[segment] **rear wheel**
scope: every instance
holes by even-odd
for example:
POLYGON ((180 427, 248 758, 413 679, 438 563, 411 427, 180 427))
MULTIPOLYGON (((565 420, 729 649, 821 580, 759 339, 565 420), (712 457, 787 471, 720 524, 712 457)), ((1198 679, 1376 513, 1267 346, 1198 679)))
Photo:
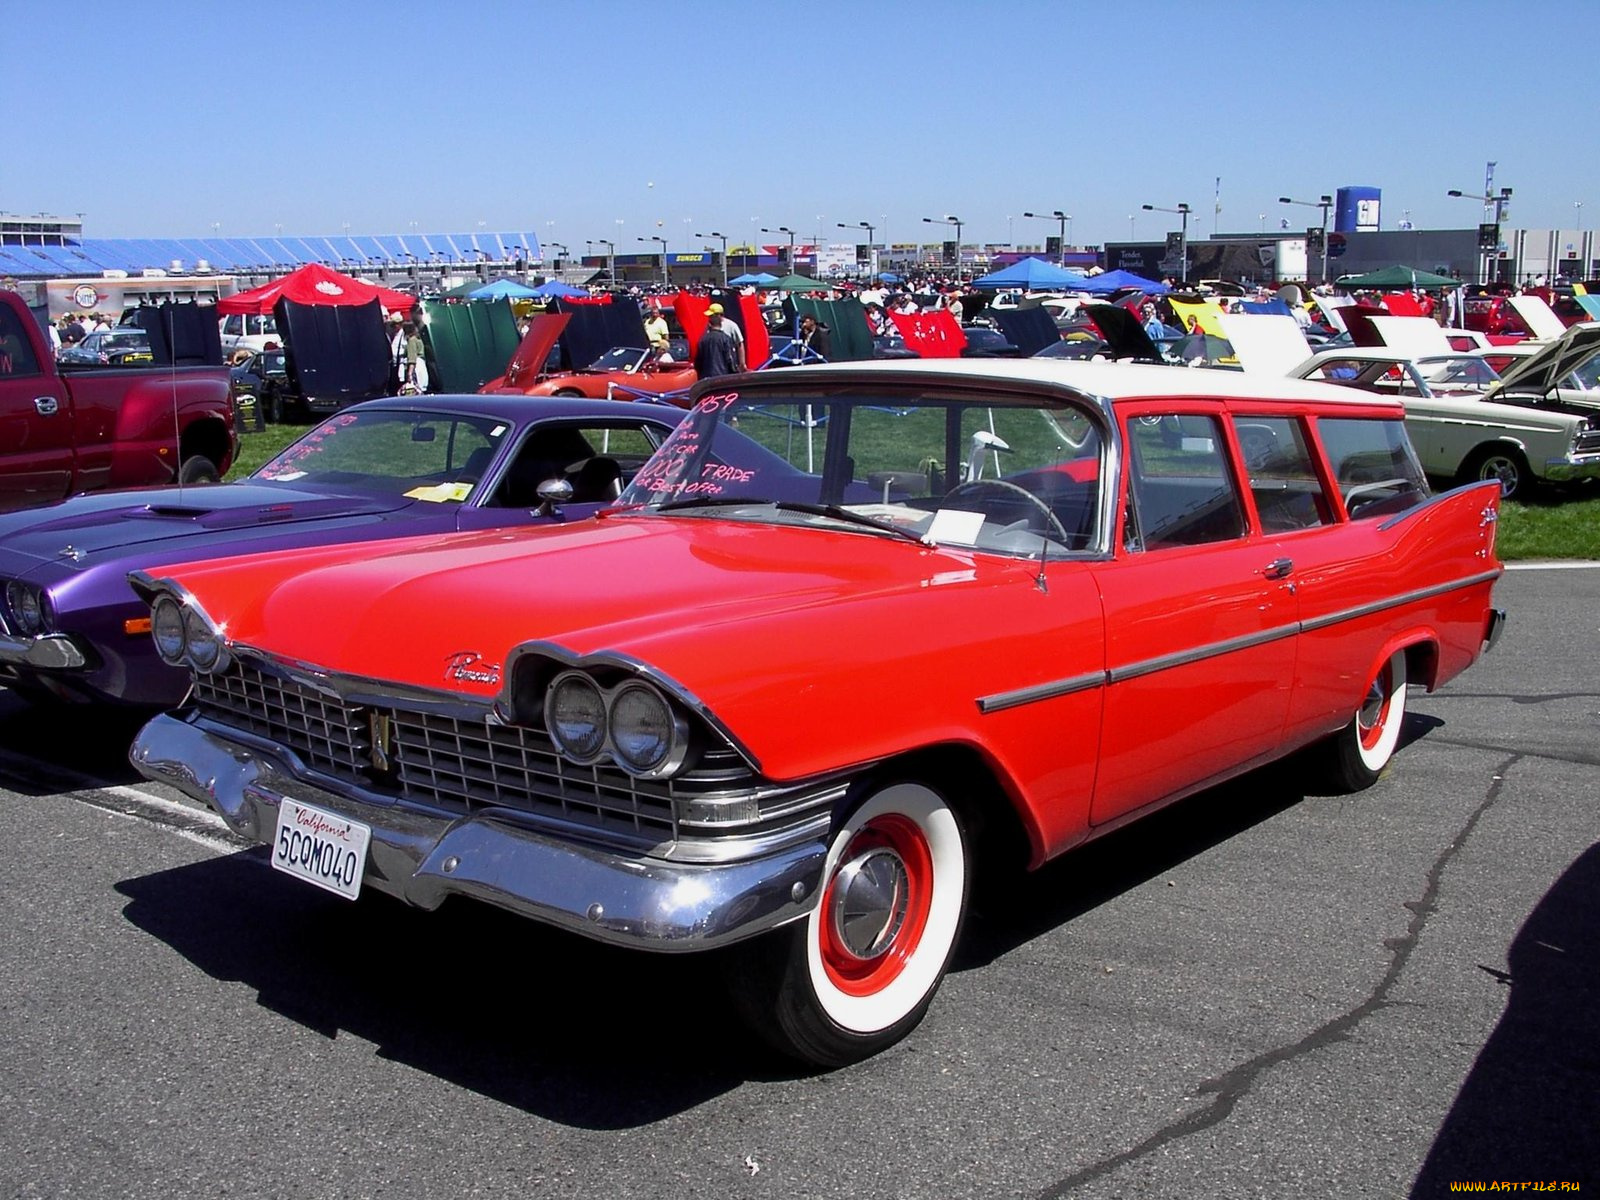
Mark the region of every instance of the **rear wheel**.
POLYGON ((180 484, 214 483, 220 481, 220 474, 214 463, 207 457, 197 454, 186 458, 181 465, 178 478, 180 484))
POLYGON ((920 782, 897 782, 874 791, 839 827, 829 847, 819 900, 808 917, 743 948, 732 968, 734 999, 754 1029, 783 1053, 817 1066, 832 1067, 863 1059, 893 1044, 920 1023, 948 967, 963 922, 970 885, 969 841, 962 821, 941 796, 920 782))
POLYGON ((572 388, 563 388, 555 390, 551 395, 562 398, 582 398, 584 394, 580 391, 572 388))
POLYGON ((1503 498, 1525 498, 1532 491, 1534 483, 1528 463, 1521 451, 1514 447, 1486 446, 1474 451, 1462 467, 1459 478, 1464 482, 1484 481, 1496 479, 1500 482, 1503 498))
POLYGON ((1366 696, 1349 724, 1335 736, 1330 744, 1332 782, 1342 791, 1357 791, 1373 785, 1390 759, 1398 743, 1406 705, 1406 657, 1404 651, 1398 651, 1383 664, 1369 684, 1366 696))

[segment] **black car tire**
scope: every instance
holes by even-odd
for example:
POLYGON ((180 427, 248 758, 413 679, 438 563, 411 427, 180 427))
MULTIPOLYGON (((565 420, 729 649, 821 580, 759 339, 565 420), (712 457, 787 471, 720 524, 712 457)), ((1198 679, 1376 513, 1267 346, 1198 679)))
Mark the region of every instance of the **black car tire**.
POLYGON ((184 460, 178 473, 178 482, 183 485, 220 482, 221 475, 214 463, 208 457, 196 454, 184 460))
POLYGON ((1458 477, 1461 482, 1468 483, 1499 478, 1503 498, 1526 500, 1537 485, 1524 454, 1518 448, 1500 445, 1488 445, 1477 448, 1464 462, 1458 477))

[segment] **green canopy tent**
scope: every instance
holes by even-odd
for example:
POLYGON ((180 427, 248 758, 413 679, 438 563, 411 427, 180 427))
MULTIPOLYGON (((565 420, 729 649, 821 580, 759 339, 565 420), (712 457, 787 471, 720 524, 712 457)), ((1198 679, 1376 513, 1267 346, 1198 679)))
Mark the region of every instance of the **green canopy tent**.
POLYGON ((1416 288, 1431 289, 1454 288, 1463 286, 1462 280, 1402 265, 1397 265, 1359 275, 1339 277, 1335 282, 1337 286, 1349 289, 1373 289, 1416 288))
POLYGON ((809 291, 827 291, 832 289, 833 285, 797 274, 791 274, 780 279, 770 286, 778 290, 786 292, 809 291))

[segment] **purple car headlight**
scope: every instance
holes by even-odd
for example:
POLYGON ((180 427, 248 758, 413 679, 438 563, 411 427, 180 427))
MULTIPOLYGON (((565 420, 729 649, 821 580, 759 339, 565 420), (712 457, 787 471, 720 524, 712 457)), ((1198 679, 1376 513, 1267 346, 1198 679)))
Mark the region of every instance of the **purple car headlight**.
POLYGON ((6 585, 5 594, 7 608, 16 624, 18 633, 24 636, 34 636, 46 631, 48 620, 48 607, 42 592, 34 585, 18 581, 11 581, 6 585))

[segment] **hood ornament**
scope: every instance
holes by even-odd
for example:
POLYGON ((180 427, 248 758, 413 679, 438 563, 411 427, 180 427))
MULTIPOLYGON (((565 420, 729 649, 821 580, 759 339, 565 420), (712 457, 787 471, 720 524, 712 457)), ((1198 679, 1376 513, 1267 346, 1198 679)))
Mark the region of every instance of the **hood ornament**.
POLYGON ((69 544, 57 552, 57 557, 74 562, 80 562, 87 557, 87 552, 76 548, 69 544))

